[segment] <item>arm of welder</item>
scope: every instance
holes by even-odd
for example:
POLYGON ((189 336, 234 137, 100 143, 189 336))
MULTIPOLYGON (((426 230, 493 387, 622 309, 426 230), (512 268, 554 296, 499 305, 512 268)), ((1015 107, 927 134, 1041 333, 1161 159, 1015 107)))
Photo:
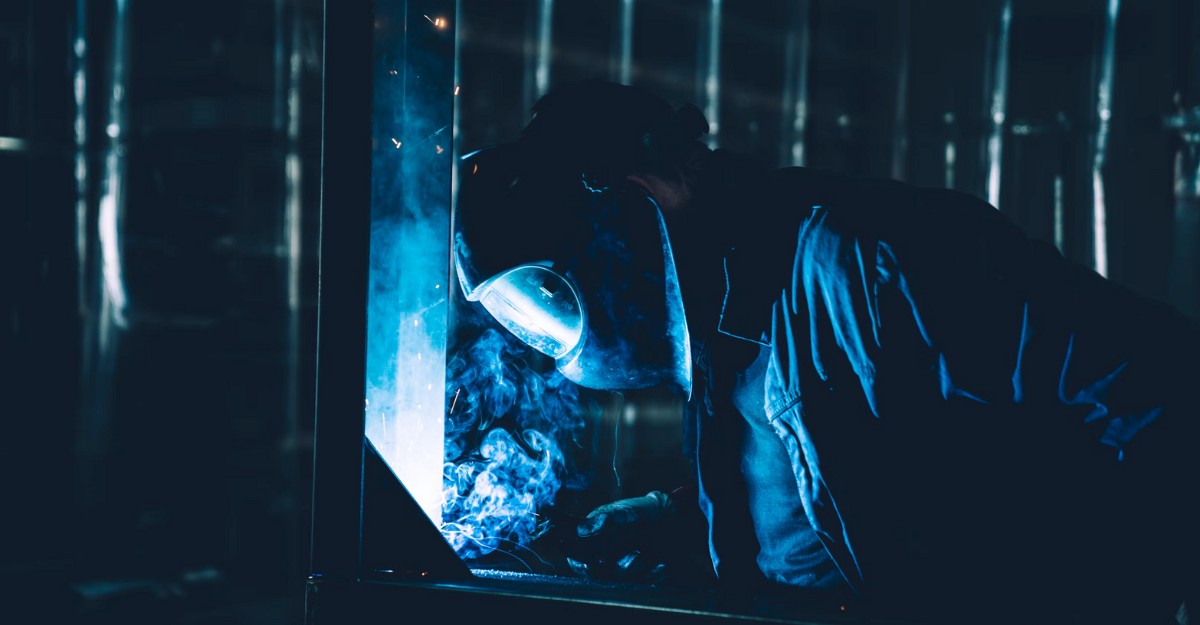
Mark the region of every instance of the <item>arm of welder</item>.
POLYGON ((655 490, 641 496, 620 499, 594 508, 576 527, 574 539, 566 545, 567 563, 576 574, 598 580, 657 584, 689 578, 686 562, 691 540, 699 522, 695 487, 688 485, 668 492, 655 490))
POLYGON ((1078 426, 1084 425, 1114 459, 1189 383, 1189 370, 1176 364, 1194 361, 1196 325, 1164 305, 1141 296, 1064 257, 1050 244, 1032 239, 996 209, 972 196, 945 190, 921 190, 904 199, 895 211, 877 210, 865 217, 831 214, 811 228, 806 290, 814 316, 830 320, 838 354, 844 354, 860 381, 872 410, 878 418, 901 417, 927 402, 964 402, 995 408, 1024 404, 1057 411, 1078 426), (863 231, 854 222, 881 224, 863 231))
POLYGON ((861 206, 832 206, 817 210, 801 227, 796 264, 795 305, 809 322, 813 370, 824 379, 848 366, 860 383, 871 412, 879 419, 909 418, 917 407, 947 400, 992 403, 1011 401, 1013 375, 1024 325, 1028 283, 1032 272, 1030 240, 1013 224, 987 203, 955 191, 911 191, 887 197, 893 203, 863 201, 861 206))

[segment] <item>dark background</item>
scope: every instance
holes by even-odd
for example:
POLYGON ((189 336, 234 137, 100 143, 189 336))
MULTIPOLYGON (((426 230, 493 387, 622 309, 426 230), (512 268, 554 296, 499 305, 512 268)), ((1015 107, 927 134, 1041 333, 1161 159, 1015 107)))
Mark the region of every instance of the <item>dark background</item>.
MULTIPOLYGON (((318 0, 214 0, 202 3, 99 0, 7 0, 0 7, 0 320, 0 472, 3 477, 2 612, 38 611, 30 622, 299 622, 303 611, 310 500, 320 180, 322 6, 318 0)), ((680 104, 693 101, 715 115, 714 142, 781 164, 795 163, 958 188, 988 199, 988 140, 1000 137, 999 207, 1040 237, 1131 288, 1200 316, 1200 173, 1200 9, 1193 0, 1122 2, 1115 29, 1111 111, 1102 177, 1107 223, 1105 260, 1094 245, 1095 184, 1107 2, 1095 1, 828 0, 743 2, 700 0, 460 0, 457 149, 463 151, 512 138, 542 88, 585 77, 627 78, 680 104), (993 98, 1002 83, 1002 120, 994 117, 993 98), (1006 5, 1013 11, 1005 48, 1002 17, 1006 5)), ((669 411, 648 410, 647 433, 669 420, 669 411)))

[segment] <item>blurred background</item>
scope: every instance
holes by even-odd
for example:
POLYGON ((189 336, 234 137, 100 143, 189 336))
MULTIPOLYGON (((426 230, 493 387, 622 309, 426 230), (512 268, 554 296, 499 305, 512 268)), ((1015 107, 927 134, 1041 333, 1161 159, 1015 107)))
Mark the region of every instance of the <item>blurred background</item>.
MULTIPOLYGON (((0 298, 0 467, 6 500, 0 575, 3 596, 36 603, 46 622, 298 622, 302 617, 310 500, 321 156, 322 4, 319 0, 213 0, 202 4, 137 0, 8 0, 0 5, 0 266, 9 297, 0 298)), ((645 86, 674 102, 700 105, 712 123, 711 145, 755 153, 771 163, 825 168, 963 190, 988 200, 1065 254, 1134 289, 1200 316, 1200 7, 1192 0, 885 0, 447 0, 459 18, 455 149, 462 152, 515 137, 538 95, 565 82, 598 76, 645 86)), ((672 411, 644 409, 625 449, 662 444, 672 411)))

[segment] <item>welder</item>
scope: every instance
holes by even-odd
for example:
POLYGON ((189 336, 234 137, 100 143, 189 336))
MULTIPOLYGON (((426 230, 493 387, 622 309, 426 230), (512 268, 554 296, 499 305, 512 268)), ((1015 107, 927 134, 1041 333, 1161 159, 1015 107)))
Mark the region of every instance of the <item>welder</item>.
POLYGON ((1052 245, 1030 238, 993 206, 968 194, 798 168, 771 169, 755 159, 704 145, 708 122, 694 105, 675 106, 635 87, 593 80, 555 90, 540 99, 519 138, 463 158, 453 251, 463 291, 519 337, 553 358, 564 375, 582 386, 616 391, 668 384, 688 399, 683 429, 696 483, 600 506, 576 530, 584 548, 572 563, 581 574, 629 581, 664 571, 653 546, 693 509, 703 512, 714 576, 723 585, 794 588, 852 598, 870 609, 937 622, 1171 623, 1197 587, 1197 408, 1191 397, 1200 378, 1200 332, 1192 320, 1064 258, 1052 245))

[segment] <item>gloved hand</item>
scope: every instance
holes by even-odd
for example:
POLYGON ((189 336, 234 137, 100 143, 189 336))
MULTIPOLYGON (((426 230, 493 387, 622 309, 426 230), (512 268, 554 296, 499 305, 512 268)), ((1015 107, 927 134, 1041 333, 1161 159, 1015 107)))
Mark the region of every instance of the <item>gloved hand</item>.
POLYGON ((567 562, 575 573, 599 580, 646 583, 660 583, 666 579, 668 572, 668 561, 677 545, 671 531, 678 515, 673 501, 666 493, 652 491, 644 496, 620 500, 597 507, 575 528, 576 539, 568 548, 567 562))

